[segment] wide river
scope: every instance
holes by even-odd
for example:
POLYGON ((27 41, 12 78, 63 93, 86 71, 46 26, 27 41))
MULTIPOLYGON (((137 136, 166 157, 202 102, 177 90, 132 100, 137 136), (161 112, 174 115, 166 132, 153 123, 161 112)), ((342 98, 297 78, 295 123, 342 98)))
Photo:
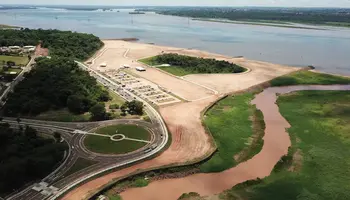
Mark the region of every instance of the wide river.
POLYGON ((161 45, 198 49, 230 56, 243 56, 252 59, 296 66, 302 66, 313 65, 319 70, 327 72, 350 75, 350 28, 341 28, 327 27, 326 30, 312 30, 246 25, 228 24, 209 22, 195 21, 180 17, 158 15, 152 13, 148 13, 144 15, 128 15, 129 10, 123 9, 119 12, 115 11, 111 12, 95 11, 70 11, 62 9, 44 9, 18 10, 4 10, 0 11, 0 24, 16 25, 31 28, 41 28, 45 29, 52 28, 64 30, 71 30, 81 32, 92 33, 104 39, 109 39, 129 37, 139 38, 140 42, 153 43, 161 45))

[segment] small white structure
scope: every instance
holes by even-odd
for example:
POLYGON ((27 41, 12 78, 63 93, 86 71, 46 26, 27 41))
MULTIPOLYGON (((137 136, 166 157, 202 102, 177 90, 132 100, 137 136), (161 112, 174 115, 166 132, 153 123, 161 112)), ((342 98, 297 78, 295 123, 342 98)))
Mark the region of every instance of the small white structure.
POLYGON ((23 49, 24 52, 34 52, 36 48, 35 46, 24 46, 23 49))
POLYGON ((102 63, 101 62, 100 67, 107 67, 107 64, 106 63, 102 63))
POLYGON ((146 69, 142 67, 136 67, 135 69, 138 71, 146 71, 146 69))
POLYGON ((130 66, 126 64, 125 65, 124 63, 123 68, 130 68, 130 66))

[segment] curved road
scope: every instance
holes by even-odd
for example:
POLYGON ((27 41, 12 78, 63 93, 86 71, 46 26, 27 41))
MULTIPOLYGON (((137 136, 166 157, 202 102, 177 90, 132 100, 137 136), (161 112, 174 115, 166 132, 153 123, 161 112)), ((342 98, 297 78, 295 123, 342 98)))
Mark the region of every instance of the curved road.
MULTIPOLYGON (((118 163, 122 163, 125 161, 137 158, 144 154, 144 150, 155 144, 157 145, 161 143, 161 138, 159 134, 155 134, 155 127, 153 124, 140 120, 114 120, 99 122, 77 123, 67 123, 43 121, 25 119, 21 119, 19 124, 22 126, 28 125, 38 130, 39 131, 47 134, 57 132, 61 133, 62 137, 68 143, 70 151, 61 166, 51 174, 41 180, 55 187, 62 188, 89 173, 95 173, 118 163), (132 124, 144 127, 152 132, 154 135, 152 143, 136 151, 122 155, 103 155, 94 153, 86 150, 82 142, 86 135, 82 134, 72 133, 76 130, 80 130, 84 131, 110 125, 116 125, 118 124, 132 124), (82 158, 94 161, 97 163, 85 169, 66 177, 64 175, 74 164, 78 158, 82 158)), ((25 200, 32 199, 45 199, 46 197, 31 189, 34 186, 32 185, 22 191, 6 199, 21 199, 25 200)), ((12 118, 4 118, 3 121, 8 123, 14 127, 18 127, 18 122, 12 118)))
MULTIPOLYGON (((154 155, 164 148, 168 140, 168 131, 162 118, 156 110, 144 100, 124 89, 114 82, 103 75, 91 69, 79 62, 77 62, 80 67, 86 70, 100 82, 113 91, 124 98, 127 101, 138 100, 144 103, 146 112, 150 118, 152 123, 150 123, 140 120, 115 120, 98 122, 76 123, 53 122, 27 119, 21 119, 20 125, 28 125, 41 131, 51 133, 56 132, 60 132, 69 146, 70 151, 61 166, 51 174, 42 180, 46 182, 51 186, 58 188, 58 192, 53 195, 44 195, 31 189, 33 185, 6 199, 13 200, 55 199, 78 184, 101 173, 121 167, 145 159, 154 155), (75 130, 87 131, 97 127, 116 124, 134 124, 142 126, 150 130, 154 135, 152 142, 141 149, 124 155, 114 156, 116 155, 103 155, 90 152, 85 149, 82 144, 85 135, 81 134, 73 134, 75 130), (66 177, 63 176, 74 164, 79 157, 95 161, 98 163, 66 177)), ((4 118, 3 122, 7 122, 14 126, 19 126, 15 118, 4 118)))

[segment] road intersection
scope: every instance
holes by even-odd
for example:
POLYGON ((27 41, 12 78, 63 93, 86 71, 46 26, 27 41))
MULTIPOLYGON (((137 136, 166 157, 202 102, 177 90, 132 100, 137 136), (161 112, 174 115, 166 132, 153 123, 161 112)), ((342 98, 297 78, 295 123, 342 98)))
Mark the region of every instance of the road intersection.
POLYGON ((144 103, 144 109, 151 121, 151 123, 142 120, 128 119, 122 119, 96 122, 76 123, 55 122, 26 119, 21 119, 19 123, 16 118, 4 118, 3 121, 8 123, 14 127, 28 125, 42 132, 49 133, 59 132, 67 143, 69 147, 69 151, 61 165, 52 173, 41 180, 58 189, 58 191, 50 195, 45 195, 32 189, 35 185, 31 185, 21 191, 16 191, 15 195, 5 198, 9 200, 29 200, 56 199, 66 192, 83 182, 97 176, 102 173, 117 169, 148 158, 153 156, 162 150, 165 146, 168 140, 168 131, 162 118, 158 112, 147 102, 119 86, 114 82, 98 72, 93 70, 78 61, 77 63, 80 67, 89 71, 91 75, 95 77, 100 83, 102 83, 112 91, 123 97, 127 101, 138 100, 144 103), (140 149, 133 152, 121 155, 107 155, 94 153, 89 151, 83 146, 83 141, 87 134, 79 134, 78 131, 87 132, 96 128, 111 125, 116 125, 118 124, 131 124, 141 126, 150 131, 153 135, 151 141, 145 146, 140 149), (90 160, 96 161, 96 164, 65 177, 64 175, 74 164, 78 158, 84 158, 90 160))

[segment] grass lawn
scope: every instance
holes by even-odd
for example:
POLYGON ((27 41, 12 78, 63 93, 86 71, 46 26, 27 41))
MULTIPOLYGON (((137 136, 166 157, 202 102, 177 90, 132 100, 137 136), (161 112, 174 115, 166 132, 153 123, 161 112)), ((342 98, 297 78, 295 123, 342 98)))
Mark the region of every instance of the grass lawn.
POLYGON ((26 64, 30 61, 29 60, 27 56, 10 56, 0 55, 0 64, 2 64, 4 60, 5 62, 9 61, 12 61, 16 63, 16 65, 28 65, 26 64))
POLYGON ((186 70, 186 69, 175 66, 171 66, 169 67, 157 67, 157 68, 167 72, 176 76, 183 76, 191 74, 195 74, 197 73, 193 72, 186 70))
MULTIPOLYGON (((84 141, 85 146, 90 150, 94 152, 100 153, 111 154, 122 154, 134 151, 146 145, 148 143, 127 140, 117 141, 119 142, 110 140, 110 138, 90 135, 88 135, 84 141)), ((141 127, 136 126, 132 125, 116 125, 112 126, 109 126, 101 128, 95 131, 96 133, 109 135, 122 134, 126 136, 134 139, 149 140, 150 138, 150 133, 146 130, 141 127)))
POLYGON ((74 164, 64 175, 64 177, 66 177, 74 173, 79 171, 92 165, 97 163, 97 162, 90 160, 89 160, 82 158, 79 157, 74 164))
MULTIPOLYGON (((209 72, 205 73, 201 72, 200 70, 196 69, 196 66, 173 66, 175 65, 169 66, 160 66, 168 63, 160 63, 156 60, 157 56, 153 56, 155 57, 151 57, 138 60, 140 62, 146 64, 150 66, 153 66, 157 68, 167 72, 176 76, 183 76, 191 74, 206 74, 211 73, 209 72)), ((222 69, 221 69, 221 73, 229 73, 229 72, 222 71, 222 69)), ((211 72, 212 73, 220 73, 219 71, 215 71, 217 72, 211 72)), ((246 69, 242 69, 245 71, 246 71, 246 69)), ((207 61, 205 62, 209 62, 211 61, 207 61)))
POLYGON ((101 128, 95 131, 96 133, 101 134, 113 135, 118 134, 122 134, 126 136, 134 139, 149 140, 150 140, 150 134, 148 131, 141 127, 133 125, 111 125, 113 126, 109 126, 101 128), (117 134, 116 132, 117 130, 117 134))
POLYGON ((201 171, 206 173, 213 172, 218 172, 226 170, 251 157, 260 151, 262 146, 262 141, 261 139, 264 133, 264 124, 262 114, 256 110, 255 106, 249 104, 255 95, 248 93, 239 95, 228 97, 220 101, 212 108, 207 113, 204 122, 213 136, 218 148, 218 150, 212 158, 200 166, 201 171), (239 159, 235 160, 233 156, 240 154, 239 159), (259 137, 255 138, 256 133, 258 133, 259 137))
POLYGON ((350 84, 350 78, 343 77, 326 74, 316 73, 309 71, 299 71, 288 75, 279 77, 274 79, 270 82, 272 87, 273 86, 277 86, 298 85, 317 84, 321 85, 342 84, 350 84))
MULTIPOLYGON (((196 74, 196 72, 190 71, 187 69, 182 68, 180 67, 174 66, 171 66, 167 67, 157 67, 157 68, 165 71, 176 76, 183 76, 191 74, 196 74)), ((147 58, 139 60, 139 62, 146 64, 150 66, 152 66, 164 64, 165 63, 158 63, 155 61, 155 57, 149 57, 151 58, 147 58)))
POLYGON ((37 116, 34 117, 34 119, 51 121, 70 122, 85 122, 89 121, 91 116, 90 115, 89 113, 78 115, 72 113, 67 110, 69 109, 62 109, 60 110, 53 110, 42 113, 37 116))
POLYGON ((240 196, 240 199, 260 200, 283 199, 306 199, 329 200, 331 199, 344 200, 350 199, 350 137, 350 92, 346 91, 302 91, 282 96, 278 99, 278 103, 281 113, 290 123, 291 127, 288 131, 292 139, 292 146, 290 153, 292 160, 289 165, 285 165, 272 173, 269 177, 263 179, 261 183, 252 185, 247 187, 235 187, 223 195, 224 199, 233 199, 229 196, 240 196))

